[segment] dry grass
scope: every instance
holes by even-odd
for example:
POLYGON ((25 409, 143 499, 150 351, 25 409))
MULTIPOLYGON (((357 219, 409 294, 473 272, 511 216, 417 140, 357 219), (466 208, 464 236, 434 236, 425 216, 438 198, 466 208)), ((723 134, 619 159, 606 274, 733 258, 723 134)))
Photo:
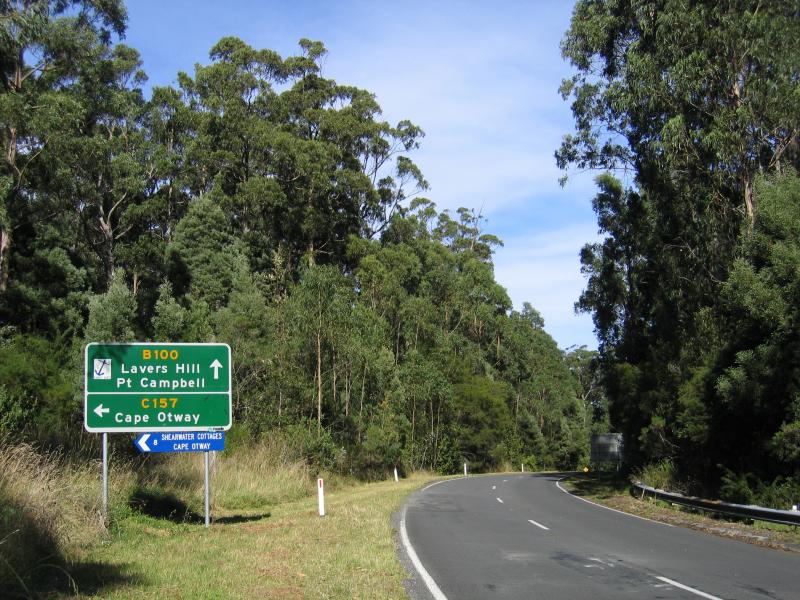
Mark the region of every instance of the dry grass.
POLYGON ((210 530, 198 524, 177 524, 141 516, 127 519, 120 531, 109 543, 94 546, 86 557, 102 571, 116 572, 119 576, 113 585, 98 586, 93 584, 81 589, 87 596, 120 599, 221 599, 256 598, 397 599, 405 597, 403 582, 406 575, 398 560, 391 518, 411 491, 434 479, 433 475, 419 474, 396 483, 392 481, 343 487, 326 495, 327 517, 318 517, 316 497, 309 497, 272 506, 269 515, 260 514, 249 516, 241 511, 219 510, 210 530))
POLYGON ((321 520, 316 514, 316 484, 307 468, 280 439, 217 455, 212 474, 212 513, 215 523, 209 531, 195 521, 203 503, 203 456, 196 454, 150 456, 142 460, 111 455, 110 469, 110 527, 105 529, 100 515, 101 461, 70 461, 58 453, 42 453, 28 445, 11 445, 0 440, 0 597, 51 598, 65 593, 88 597, 139 598, 231 598, 252 597, 301 598, 402 597, 403 570, 397 560, 390 517, 411 490, 434 478, 430 475, 366 485, 340 477, 325 476, 328 516, 321 520), (144 496, 182 505, 186 509, 159 519, 146 503, 130 503, 144 496))
POLYGON ((41 454, 27 444, 11 445, 0 441, 0 548, 0 587, 12 595, 33 596, 33 582, 48 585, 55 578, 63 584, 70 585, 69 577, 65 574, 66 558, 72 548, 86 544, 98 538, 105 530, 100 513, 100 504, 98 480, 94 465, 74 466, 58 453, 41 454))
MULTIPOLYGON (((260 443, 211 456, 212 506, 216 509, 255 509, 302 498, 315 493, 315 480, 306 462, 297 458, 293 448, 277 436, 260 443)), ((200 453, 150 455, 143 466, 136 469, 138 486, 144 489, 166 490, 179 497, 198 513, 202 507, 204 495, 204 456, 200 453)), ((355 483, 338 475, 325 474, 326 484, 330 490, 355 483)))

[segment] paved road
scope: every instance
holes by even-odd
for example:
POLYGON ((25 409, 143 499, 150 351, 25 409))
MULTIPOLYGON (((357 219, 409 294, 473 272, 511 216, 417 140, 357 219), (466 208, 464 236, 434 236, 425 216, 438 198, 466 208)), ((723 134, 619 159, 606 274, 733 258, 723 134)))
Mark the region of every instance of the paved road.
MULTIPOLYGON (((594 505, 564 492, 557 485, 559 476, 531 474, 461 478, 435 484, 409 498, 403 517, 408 540, 420 563, 441 591, 439 599, 462 600, 494 598, 555 600, 680 599, 800 599, 800 555, 764 548, 633 517, 594 505)), ((415 588, 421 597, 431 597, 417 572, 415 588)))

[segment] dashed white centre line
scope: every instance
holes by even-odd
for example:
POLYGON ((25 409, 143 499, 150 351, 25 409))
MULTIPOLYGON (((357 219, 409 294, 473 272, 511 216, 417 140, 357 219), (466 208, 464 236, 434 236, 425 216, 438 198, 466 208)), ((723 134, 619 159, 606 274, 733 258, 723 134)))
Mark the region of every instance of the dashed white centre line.
POLYGON ((710 600, 723 600, 722 598, 715 596, 685 585, 665 577, 658 576, 657 579, 675 587, 694 594, 703 598, 710 600))
POLYGON ((496 489, 496 485, 493 485, 492 488, 492 490, 495 490, 496 489))
POLYGON ((496 498, 497 501, 502 504, 503 502, 503 500, 498 497, 499 498, 496 498))
POLYGON ((529 519, 528 522, 544 530, 548 530, 549 532, 549 528, 533 520, 529 519))

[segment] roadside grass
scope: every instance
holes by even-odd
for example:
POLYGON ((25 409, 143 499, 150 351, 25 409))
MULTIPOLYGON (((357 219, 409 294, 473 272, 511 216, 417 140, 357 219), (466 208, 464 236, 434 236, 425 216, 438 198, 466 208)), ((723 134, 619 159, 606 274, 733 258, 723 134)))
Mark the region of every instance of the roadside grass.
POLYGON ((78 461, 57 453, 43 453, 28 445, 13 445, 0 438, 0 598, 250 598, 402 598, 405 573, 398 560, 391 518, 411 491, 438 477, 422 473, 402 480, 365 484, 339 476, 325 475, 327 517, 317 516, 316 483, 307 467, 281 440, 217 455, 212 470, 212 528, 203 527, 203 455, 167 455, 138 458, 112 456, 110 468, 109 525, 106 529, 100 516, 100 461, 78 461))
POLYGON ((10 445, 0 438, 0 590, 9 597, 35 597, 39 589, 55 587, 69 590, 73 582, 67 568, 66 548, 86 544, 102 535, 105 529, 99 514, 99 499, 97 479, 90 464, 73 465, 60 453, 41 454, 28 444, 10 445))
POLYGON ((211 528, 207 529, 201 524, 180 523, 134 514, 120 521, 107 539, 92 545, 82 557, 84 562, 98 567, 77 583, 80 597, 94 597, 127 599, 168 598, 365 598, 384 599, 405 597, 403 582, 406 575, 398 560, 391 519, 408 493, 437 478, 429 474, 416 474, 397 483, 393 481, 344 487, 326 495, 326 518, 318 517, 316 496, 260 507, 246 511, 218 508, 211 528), (104 573, 112 573, 111 581, 104 581, 104 573))
POLYGON ((630 487, 630 483, 628 479, 617 471, 597 471, 586 475, 574 476, 565 480, 564 484, 568 490, 577 495, 596 500, 602 500, 628 493, 630 487))
POLYGON ((573 476, 563 482, 565 489, 577 495, 618 510, 659 521, 703 531, 724 537, 728 537, 755 544, 791 551, 800 552, 800 527, 757 521, 733 520, 721 515, 707 512, 651 498, 642 498, 632 495, 630 481, 616 472, 595 472, 584 475, 573 476))

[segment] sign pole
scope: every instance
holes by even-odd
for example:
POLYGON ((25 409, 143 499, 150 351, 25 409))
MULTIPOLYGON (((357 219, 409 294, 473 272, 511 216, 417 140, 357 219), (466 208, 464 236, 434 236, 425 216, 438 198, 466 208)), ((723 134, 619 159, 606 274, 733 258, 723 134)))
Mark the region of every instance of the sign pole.
POLYGON ((102 513, 104 524, 107 524, 108 520, 108 434, 103 432, 102 445, 102 480, 102 513))
POLYGON ((209 452, 205 450, 204 454, 205 472, 205 527, 210 527, 210 488, 209 465, 209 452))

